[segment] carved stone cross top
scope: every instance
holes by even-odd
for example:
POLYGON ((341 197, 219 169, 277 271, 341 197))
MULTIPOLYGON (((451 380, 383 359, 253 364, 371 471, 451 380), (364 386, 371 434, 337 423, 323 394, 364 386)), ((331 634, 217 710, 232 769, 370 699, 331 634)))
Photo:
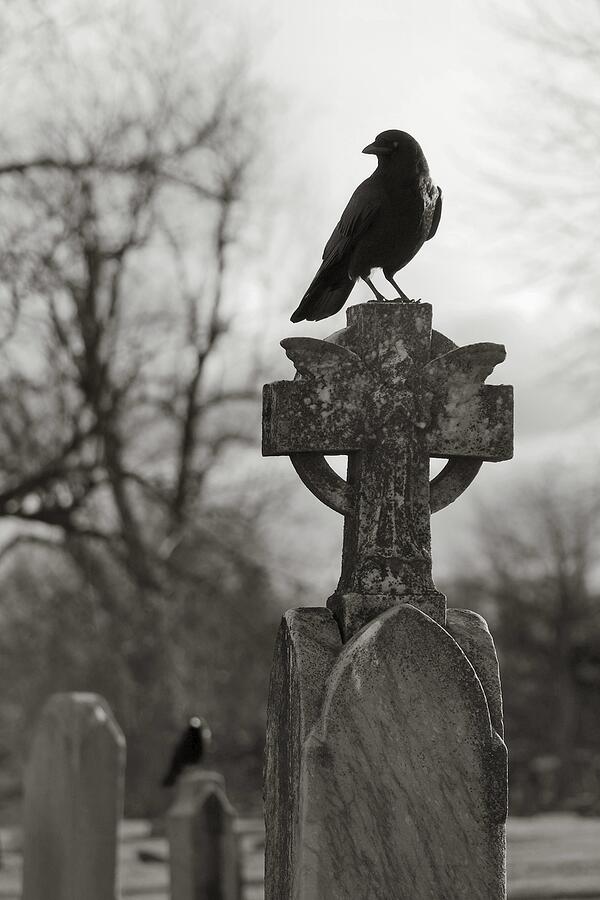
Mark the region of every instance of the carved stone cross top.
POLYGON ((296 380, 265 385, 263 397, 263 455, 289 455, 301 479, 319 499, 345 516, 342 570, 337 590, 328 602, 340 626, 344 640, 385 609, 398 602, 408 602, 445 624, 445 597, 435 589, 431 572, 430 514, 451 503, 472 481, 484 461, 501 461, 512 457, 512 387, 484 385, 485 379, 505 357, 504 346, 485 342, 460 348, 431 328, 431 304, 387 301, 356 305, 347 311, 348 327, 325 340, 291 337, 281 343, 297 370, 296 380), (348 454, 348 478, 343 480, 328 464, 324 455, 348 454), (429 457, 449 458, 440 475, 429 482, 429 457))

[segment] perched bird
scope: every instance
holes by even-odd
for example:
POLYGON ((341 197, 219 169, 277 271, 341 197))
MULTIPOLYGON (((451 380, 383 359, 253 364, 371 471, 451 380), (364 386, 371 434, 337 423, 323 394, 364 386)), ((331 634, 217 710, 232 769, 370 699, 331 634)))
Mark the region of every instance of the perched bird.
POLYGON ((175 746, 169 767, 162 781, 162 787, 173 787, 184 768, 199 764, 202 760, 206 749, 211 739, 211 731, 201 718, 194 716, 189 721, 188 725, 175 746))
POLYGON ((408 302, 408 298, 396 283, 393 276, 413 258, 425 241, 434 236, 439 223, 442 205, 442 192, 431 180, 427 163, 419 144, 406 132, 392 129, 382 132, 361 152, 377 156, 377 168, 355 191, 325 247, 322 263, 299 305, 291 317, 292 322, 321 320, 341 310, 359 276, 367 283, 379 301, 387 299, 376 289, 370 278, 371 269, 382 268, 385 277, 399 293, 399 299, 408 302))

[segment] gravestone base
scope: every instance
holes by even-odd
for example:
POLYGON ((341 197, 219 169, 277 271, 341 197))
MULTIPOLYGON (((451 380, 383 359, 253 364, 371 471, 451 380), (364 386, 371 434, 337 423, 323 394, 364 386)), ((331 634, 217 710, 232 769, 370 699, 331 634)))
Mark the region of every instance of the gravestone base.
POLYGON ((335 593, 327 600, 327 606, 332 612, 339 626, 343 641, 347 640, 374 618, 385 611, 400 603, 407 603, 419 609, 439 624, 443 626, 446 620, 446 598, 444 594, 434 589, 417 595, 409 594, 402 596, 379 594, 368 595, 355 593, 335 593))
POLYGON ((266 900, 441 900, 505 899, 505 826, 507 795, 506 748, 503 741, 499 675, 493 643, 483 620, 469 611, 449 610, 447 629, 410 604, 397 604, 380 614, 344 644, 332 612, 324 608, 292 610, 284 615, 277 640, 270 690, 265 777, 267 839, 266 848, 266 900))

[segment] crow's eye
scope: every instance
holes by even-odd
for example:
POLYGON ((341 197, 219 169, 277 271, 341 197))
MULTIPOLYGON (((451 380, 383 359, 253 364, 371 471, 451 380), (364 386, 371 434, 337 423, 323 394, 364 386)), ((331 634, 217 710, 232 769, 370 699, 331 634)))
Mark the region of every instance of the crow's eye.
POLYGON ((396 141, 394 143, 393 141, 393 146, 396 150, 397 147, 398 149, 399 143, 400 142, 396 141))

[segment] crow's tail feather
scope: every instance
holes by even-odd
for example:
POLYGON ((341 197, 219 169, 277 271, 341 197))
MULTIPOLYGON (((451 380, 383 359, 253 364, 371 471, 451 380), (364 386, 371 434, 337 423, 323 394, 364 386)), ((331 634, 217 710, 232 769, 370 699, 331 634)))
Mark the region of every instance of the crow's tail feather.
POLYGON ((295 323, 305 320, 310 321, 317 321, 332 315, 339 311, 345 303, 354 285, 353 281, 348 278, 346 267, 341 265, 338 272, 324 271, 320 270, 307 290, 298 307, 291 316, 291 321, 295 323))
POLYGON ((316 321, 326 318, 338 312, 344 305, 353 287, 353 283, 348 281, 336 287, 327 287, 318 293, 314 292, 304 300, 291 317, 291 322, 298 322, 303 320, 316 321))

